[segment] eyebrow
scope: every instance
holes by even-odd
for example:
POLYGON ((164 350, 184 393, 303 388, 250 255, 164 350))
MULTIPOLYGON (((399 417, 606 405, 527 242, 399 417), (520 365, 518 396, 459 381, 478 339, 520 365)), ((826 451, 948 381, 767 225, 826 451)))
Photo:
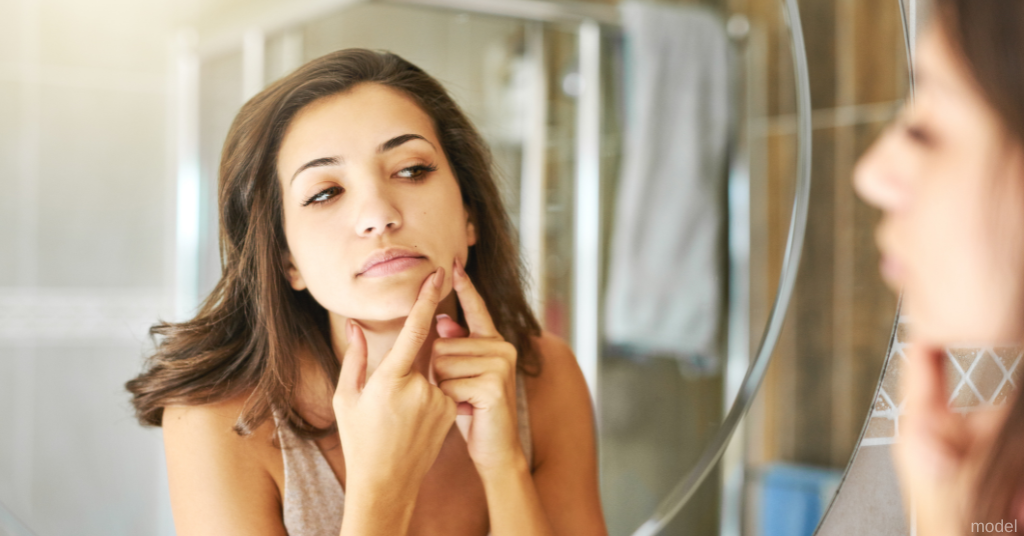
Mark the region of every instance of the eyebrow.
POLYGON ((290 183, 294 182, 295 178, 302 172, 309 168, 333 166, 339 165, 344 160, 338 157, 324 157, 315 159, 308 162, 301 166, 292 176, 290 183))
MULTIPOLYGON (((409 133, 397 136, 385 142, 378 147, 377 153, 381 153, 389 151, 410 141, 418 139, 426 142, 436 149, 431 142, 421 135, 409 133)), ((308 169, 318 167, 324 167, 340 165, 345 160, 339 157, 332 156, 319 158, 309 161, 297 169, 293 175, 290 182, 294 182, 295 178, 302 172, 308 169)))
POLYGON ((426 142, 436 149, 431 142, 421 135, 409 133, 397 136, 385 142, 378 148, 377 152, 382 153, 395 148, 407 142, 417 139, 422 140, 426 142))

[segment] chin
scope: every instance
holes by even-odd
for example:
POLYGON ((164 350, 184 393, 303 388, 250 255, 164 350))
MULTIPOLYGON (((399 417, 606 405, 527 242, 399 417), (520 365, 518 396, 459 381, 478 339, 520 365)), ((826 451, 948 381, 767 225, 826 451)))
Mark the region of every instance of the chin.
POLYGON ((418 288, 412 288, 408 290, 376 293, 372 296, 361 296, 348 303, 346 308, 350 314, 344 315, 351 318, 368 321, 381 322, 403 319, 409 315, 416 300, 418 288))

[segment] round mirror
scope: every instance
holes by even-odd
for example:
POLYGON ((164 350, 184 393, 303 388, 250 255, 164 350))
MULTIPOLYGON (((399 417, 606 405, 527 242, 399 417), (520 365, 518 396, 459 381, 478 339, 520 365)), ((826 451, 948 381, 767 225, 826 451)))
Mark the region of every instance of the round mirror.
POLYGON ((159 319, 188 317, 221 276, 215 181, 225 135, 242 102, 305 62, 337 49, 356 47, 394 51, 440 80, 481 130, 493 153, 530 281, 530 304, 545 329, 571 343, 591 392, 598 420, 602 504, 610 534, 810 535, 835 491, 872 403, 897 302, 879 280, 872 231, 877 215, 854 197, 849 179, 855 161, 901 105, 907 90, 906 47, 897 0, 812 0, 716 0, 647 3, 454 0, 209 2, 189 7, 163 1, 161 10, 118 11, 115 18, 97 18, 79 8, 52 11, 24 1, 0 22, 0 32, 14 43, 0 54, 0 95, 0 133, 14 141, 0 151, 0 169, 15 195, 0 198, 0 220, 16 231, 0 239, 0 424, 11 433, 0 435, 0 534, 173 534, 160 432, 141 429, 131 418, 122 384, 140 369, 147 327, 159 319), (74 181, 53 155, 68 155, 87 182, 74 181), (797 529, 781 513, 800 511, 797 529))

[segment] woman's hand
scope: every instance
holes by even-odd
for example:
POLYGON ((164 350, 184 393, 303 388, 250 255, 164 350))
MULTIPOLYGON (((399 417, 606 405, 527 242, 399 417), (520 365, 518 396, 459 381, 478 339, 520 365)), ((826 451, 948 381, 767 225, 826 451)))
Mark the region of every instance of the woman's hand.
POLYGON ((526 460, 518 438, 516 387, 516 370, 517 352, 514 346, 503 339, 495 327, 486 305, 457 259, 454 268, 453 284, 467 321, 469 333, 447 316, 439 316, 437 329, 441 338, 435 340, 432 355, 432 371, 440 389, 459 405, 456 421, 467 443, 469 453, 482 478, 503 470, 525 466, 526 460))
MULTIPOLYGON (((423 478, 434 462, 453 423, 456 411, 455 403, 411 367, 419 351, 429 335, 444 279, 444 269, 440 269, 424 281, 416 301, 393 348, 387 353, 370 379, 366 380, 367 356, 366 340, 360 327, 350 319, 347 324, 349 346, 344 357, 338 386, 333 398, 333 406, 345 455, 346 484, 349 489, 358 488, 363 493, 409 490, 414 501, 423 478)), ((408 497, 388 497, 388 500, 407 501, 408 497)))
POLYGON ((918 534, 925 536, 962 535, 972 522, 983 522, 992 520, 970 519, 978 478, 991 446, 1006 416, 1006 407, 973 412, 965 416, 954 412, 949 409, 944 368, 946 358, 942 349, 914 343, 909 351, 907 367, 901 375, 901 388, 906 399, 905 412, 900 421, 900 438, 893 449, 908 511, 917 512, 918 534))

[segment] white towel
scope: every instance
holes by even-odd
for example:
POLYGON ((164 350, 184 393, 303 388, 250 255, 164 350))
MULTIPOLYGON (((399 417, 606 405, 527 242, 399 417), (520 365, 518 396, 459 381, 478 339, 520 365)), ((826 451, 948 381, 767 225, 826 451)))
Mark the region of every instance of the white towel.
POLYGON ((616 201, 606 293, 604 325, 607 342, 638 355, 669 355, 679 358, 682 371, 700 375, 716 374, 718 369, 718 336, 723 271, 722 260, 723 183, 729 122, 729 45, 722 21, 706 9, 626 2, 621 7, 626 37, 627 100, 625 151, 616 201))

